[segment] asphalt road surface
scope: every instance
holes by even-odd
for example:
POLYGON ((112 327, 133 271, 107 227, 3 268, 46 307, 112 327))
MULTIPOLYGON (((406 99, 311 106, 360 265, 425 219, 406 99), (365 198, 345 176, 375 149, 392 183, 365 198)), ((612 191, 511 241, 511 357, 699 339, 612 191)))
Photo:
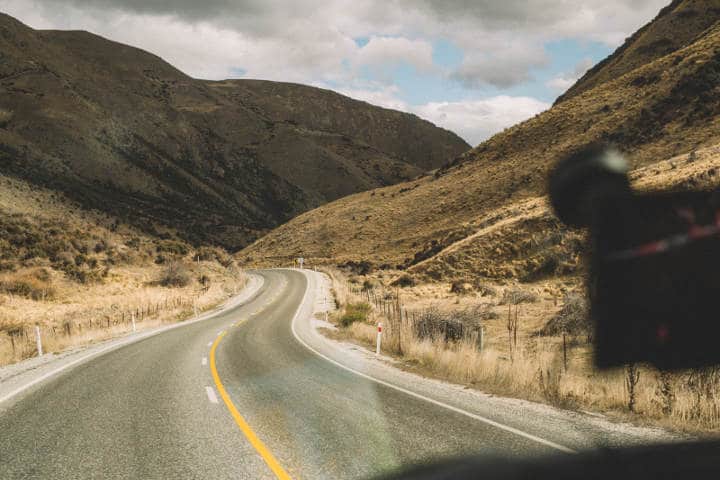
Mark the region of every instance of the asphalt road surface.
POLYGON ((467 453, 512 456, 538 455, 558 452, 550 447, 358 376, 312 353, 294 337, 290 323, 304 296, 307 279, 301 272, 286 270, 259 271, 266 281, 256 296, 244 304, 205 321, 189 324, 113 350, 70 369, 31 389, 0 408, 0 478, 24 478, 308 478, 365 478, 404 466, 467 453))

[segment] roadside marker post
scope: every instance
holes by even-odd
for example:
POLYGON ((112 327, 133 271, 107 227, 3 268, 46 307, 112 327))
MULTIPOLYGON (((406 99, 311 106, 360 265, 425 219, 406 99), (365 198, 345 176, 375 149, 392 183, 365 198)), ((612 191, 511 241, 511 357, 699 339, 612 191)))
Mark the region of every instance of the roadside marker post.
POLYGON ((37 347, 38 355, 39 357, 43 355, 42 344, 40 333, 40 329, 38 325, 36 325, 35 328, 35 332, 37 347))
POLYGON ((382 322, 379 322, 378 325, 377 338, 376 351, 376 355, 380 355, 381 346, 382 330, 383 326, 382 322))
POLYGON ((135 312, 131 313, 132 331, 134 334, 136 331, 136 325, 135 312))
POLYGON ((197 317, 198 315, 197 303, 195 302, 193 303, 194 317, 197 317))

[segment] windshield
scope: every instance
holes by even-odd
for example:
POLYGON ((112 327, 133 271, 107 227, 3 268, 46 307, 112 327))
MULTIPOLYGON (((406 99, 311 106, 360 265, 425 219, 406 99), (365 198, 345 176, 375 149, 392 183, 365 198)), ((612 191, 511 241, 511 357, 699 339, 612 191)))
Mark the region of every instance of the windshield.
POLYGON ((720 173, 720 8, 700 0, 477 2, 238 1, 5 0, 0 12, 0 478, 371 478, 468 456, 476 463, 541 461, 713 438, 720 427, 720 374, 714 346, 715 263, 720 220, 717 190, 720 173))

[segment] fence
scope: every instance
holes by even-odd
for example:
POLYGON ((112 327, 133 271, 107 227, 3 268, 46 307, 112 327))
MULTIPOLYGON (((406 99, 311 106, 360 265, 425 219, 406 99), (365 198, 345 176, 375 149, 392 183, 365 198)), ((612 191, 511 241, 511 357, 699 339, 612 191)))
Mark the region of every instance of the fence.
POLYGON ((383 319, 385 339, 393 344, 402 355, 404 342, 408 340, 408 336, 412 335, 420 339, 442 339, 447 342, 456 342, 467 339, 471 341, 481 350, 484 342, 484 329, 479 323, 473 324, 457 319, 453 319, 451 314, 445 314, 434 308, 418 309, 408 309, 402 304, 399 287, 393 290, 353 286, 346 282, 345 288, 355 296, 373 306, 375 315, 383 319))
POLYGON ((73 337, 88 336, 94 333, 113 330, 126 331, 135 331, 135 324, 141 324, 149 320, 161 320, 161 313, 195 306, 201 295, 189 297, 174 296, 165 298, 164 301, 140 304, 131 308, 103 310, 90 315, 86 320, 76 320, 68 319, 52 324, 24 325, 7 328, 0 332, 0 345, 4 342, 10 346, 10 353, 14 359, 18 360, 41 354, 42 345, 37 342, 39 333, 43 345, 50 343, 72 344, 73 337))

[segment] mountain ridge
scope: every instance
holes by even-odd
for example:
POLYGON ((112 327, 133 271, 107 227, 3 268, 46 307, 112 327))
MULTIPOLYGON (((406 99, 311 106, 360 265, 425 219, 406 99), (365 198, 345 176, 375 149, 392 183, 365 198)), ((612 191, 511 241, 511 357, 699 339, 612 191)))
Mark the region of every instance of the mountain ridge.
MULTIPOLYGON (((416 266, 425 261, 421 270, 433 280, 453 279, 453 271, 480 276, 525 278, 537 265, 524 272, 516 269, 487 268, 476 261, 491 262, 507 247, 512 254, 529 257, 538 253, 532 242, 538 241, 550 251, 557 246, 554 242, 576 246, 575 238, 564 234, 558 223, 532 215, 529 223, 522 223, 528 215, 526 201, 536 208, 543 203, 547 174, 556 160, 592 142, 615 143, 627 156, 633 168, 641 168, 720 143, 720 25, 717 21, 690 44, 568 98, 542 113, 494 136, 473 149, 456 157, 434 173, 406 183, 357 194, 330 203, 304 214, 275 230, 241 252, 240 259, 259 263, 281 263, 292 255, 301 255, 321 263, 363 265, 386 269, 419 270, 416 266), (448 247, 509 219, 516 219, 504 234, 513 242, 481 235, 471 242, 483 255, 463 255, 448 247), (430 269, 431 259, 445 250, 445 265, 457 260, 455 268, 430 269)), ((577 252, 566 252, 547 274, 558 273, 568 257, 577 265, 577 252)))
POLYGON ((103 210, 156 234, 171 232, 195 243, 217 243, 233 250, 248 244, 262 233, 304 211, 341 196, 416 177, 470 148, 460 137, 415 116, 378 107, 314 87, 253 80, 206 81, 193 79, 153 54, 82 31, 34 30, 5 14, 0 17, 0 162, 0 172, 62 191, 86 207, 103 210), (323 107, 313 119, 306 113, 323 107))

